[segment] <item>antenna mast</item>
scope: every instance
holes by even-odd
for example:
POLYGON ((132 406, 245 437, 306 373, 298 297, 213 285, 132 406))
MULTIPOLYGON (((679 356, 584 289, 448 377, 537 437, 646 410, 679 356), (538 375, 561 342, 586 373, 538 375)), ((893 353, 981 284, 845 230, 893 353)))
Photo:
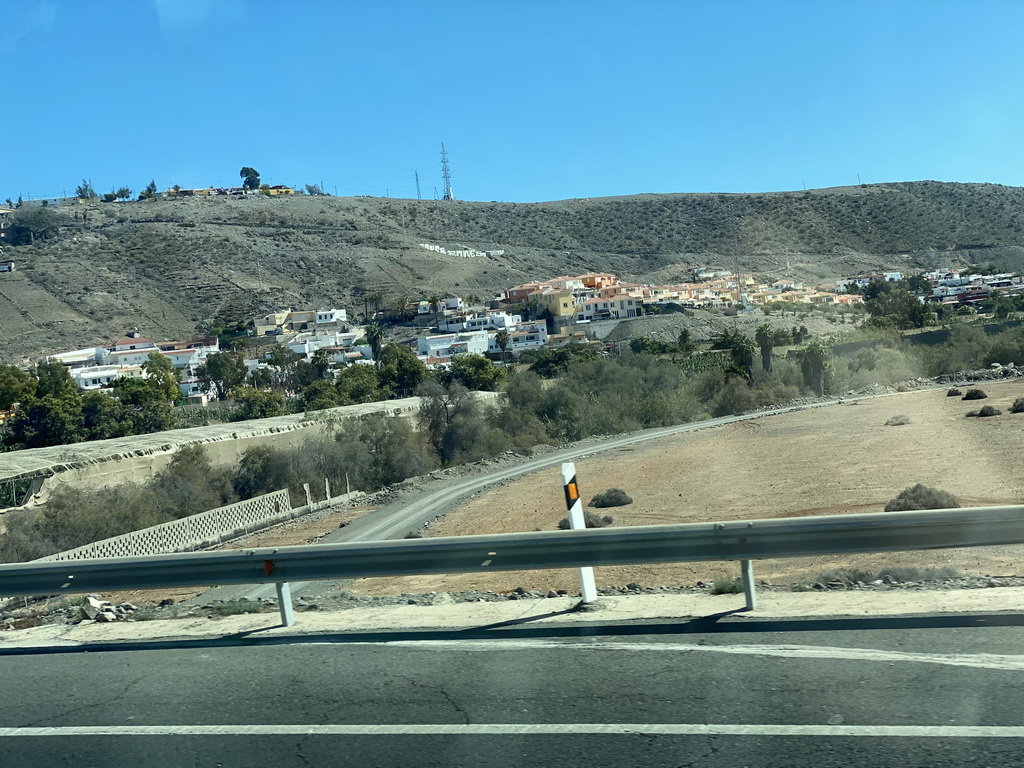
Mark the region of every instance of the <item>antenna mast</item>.
POLYGON ((414 171, 416 184, 417 198, 418 200, 422 200, 420 182, 418 172, 418 170, 414 171))
POLYGON ((442 141, 441 159, 443 188, 444 190, 442 200, 456 200, 451 186, 451 176, 448 161, 448 154, 442 141))

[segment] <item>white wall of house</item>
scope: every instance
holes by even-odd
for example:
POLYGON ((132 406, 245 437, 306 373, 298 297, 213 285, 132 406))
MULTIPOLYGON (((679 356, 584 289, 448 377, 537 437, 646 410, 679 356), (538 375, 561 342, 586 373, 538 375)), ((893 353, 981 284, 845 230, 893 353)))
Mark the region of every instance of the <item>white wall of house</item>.
POLYGON ((420 337, 417 341, 419 355, 428 357, 449 358, 456 354, 485 354, 488 348, 488 333, 467 333, 443 334, 425 337, 420 337))
POLYGON ((339 323, 343 323, 347 322, 347 311, 344 309, 328 309, 326 310, 317 310, 316 319, 316 324, 339 323))
POLYGON ((94 366, 102 362, 104 357, 108 351, 106 348, 98 347, 93 347, 47 355, 45 358, 46 361, 58 362, 72 369, 90 366, 94 366))

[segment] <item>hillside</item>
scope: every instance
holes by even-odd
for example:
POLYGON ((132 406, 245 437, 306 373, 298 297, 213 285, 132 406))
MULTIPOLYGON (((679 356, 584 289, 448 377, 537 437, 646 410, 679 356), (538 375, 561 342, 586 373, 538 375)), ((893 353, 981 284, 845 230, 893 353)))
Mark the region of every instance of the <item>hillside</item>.
POLYGON ((17 272, 0 275, 0 359, 13 362, 51 350, 110 341, 132 327, 155 339, 186 337, 211 319, 236 320, 280 305, 363 308, 363 296, 380 293, 382 309, 435 293, 487 296, 523 281, 591 270, 611 271, 630 279, 661 282, 683 279, 694 264, 732 266, 739 250, 744 268, 764 277, 789 275, 811 283, 881 266, 911 269, 977 263, 1024 269, 1024 189, 984 184, 916 182, 767 194, 671 194, 525 204, 323 197, 180 199, 53 208, 63 224, 56 240, 4 249, 4 257, 16 260, 17 272), (418 243, 505 251, 504 255, 463 258, 425 250, 418 243))

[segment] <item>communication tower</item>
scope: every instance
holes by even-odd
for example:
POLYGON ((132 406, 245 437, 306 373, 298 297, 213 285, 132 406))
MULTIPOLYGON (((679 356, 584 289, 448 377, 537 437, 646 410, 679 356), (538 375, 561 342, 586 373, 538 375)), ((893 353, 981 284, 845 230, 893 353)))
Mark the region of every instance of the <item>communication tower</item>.
POLYGON ((418 170, 414 171, 415 177, 417 196, 417 200, 422 200, 420 182, 418 172, 418 170))
POLYGON ((443 200, 456 200, 451 186, 451 175, 448 160, 448 154, 442 141, 441 160, 443 187, 443 200))

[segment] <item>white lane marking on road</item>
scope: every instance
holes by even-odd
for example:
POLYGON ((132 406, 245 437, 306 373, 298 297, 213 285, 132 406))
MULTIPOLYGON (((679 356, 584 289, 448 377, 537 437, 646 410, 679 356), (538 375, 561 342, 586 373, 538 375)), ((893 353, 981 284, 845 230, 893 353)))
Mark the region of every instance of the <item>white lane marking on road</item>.
POLYGON ((488 560, 484 560, 481 564, 481 566, 487 566, 493 561, 490 559, 486 559, 488 560))
POLYGON ((125 736, 207 736, 375 735, 434 735, 485 736, 545 734, 560 735, 592 734, 596 735, 771 736, 810 737, 833 736, 851 737, 948 738, 1024 738, 1024 726, 940 726, 820 725, 645 723, 597 724, 586 723, 544 724, 490 724, 391 724, 225 725, 166 725, 88 726, 0 728, 0 737, 125 736))
POLYGON ((703 645, 684 643, 577 642, 540 639, 532 640, 495 638, 479 640, 409 640, 366 644, 400 645, 412 648, 419 647, 444 648, 452 650, 493 651, 547 648, 563 650, 629 651, 640 652, 701 652, 806 659, 843 660, 873 662, 912 662, 1011 671, 1024 671, 1024 655, 978 654, 940 654, 822 646, 776 645, 703 645))

